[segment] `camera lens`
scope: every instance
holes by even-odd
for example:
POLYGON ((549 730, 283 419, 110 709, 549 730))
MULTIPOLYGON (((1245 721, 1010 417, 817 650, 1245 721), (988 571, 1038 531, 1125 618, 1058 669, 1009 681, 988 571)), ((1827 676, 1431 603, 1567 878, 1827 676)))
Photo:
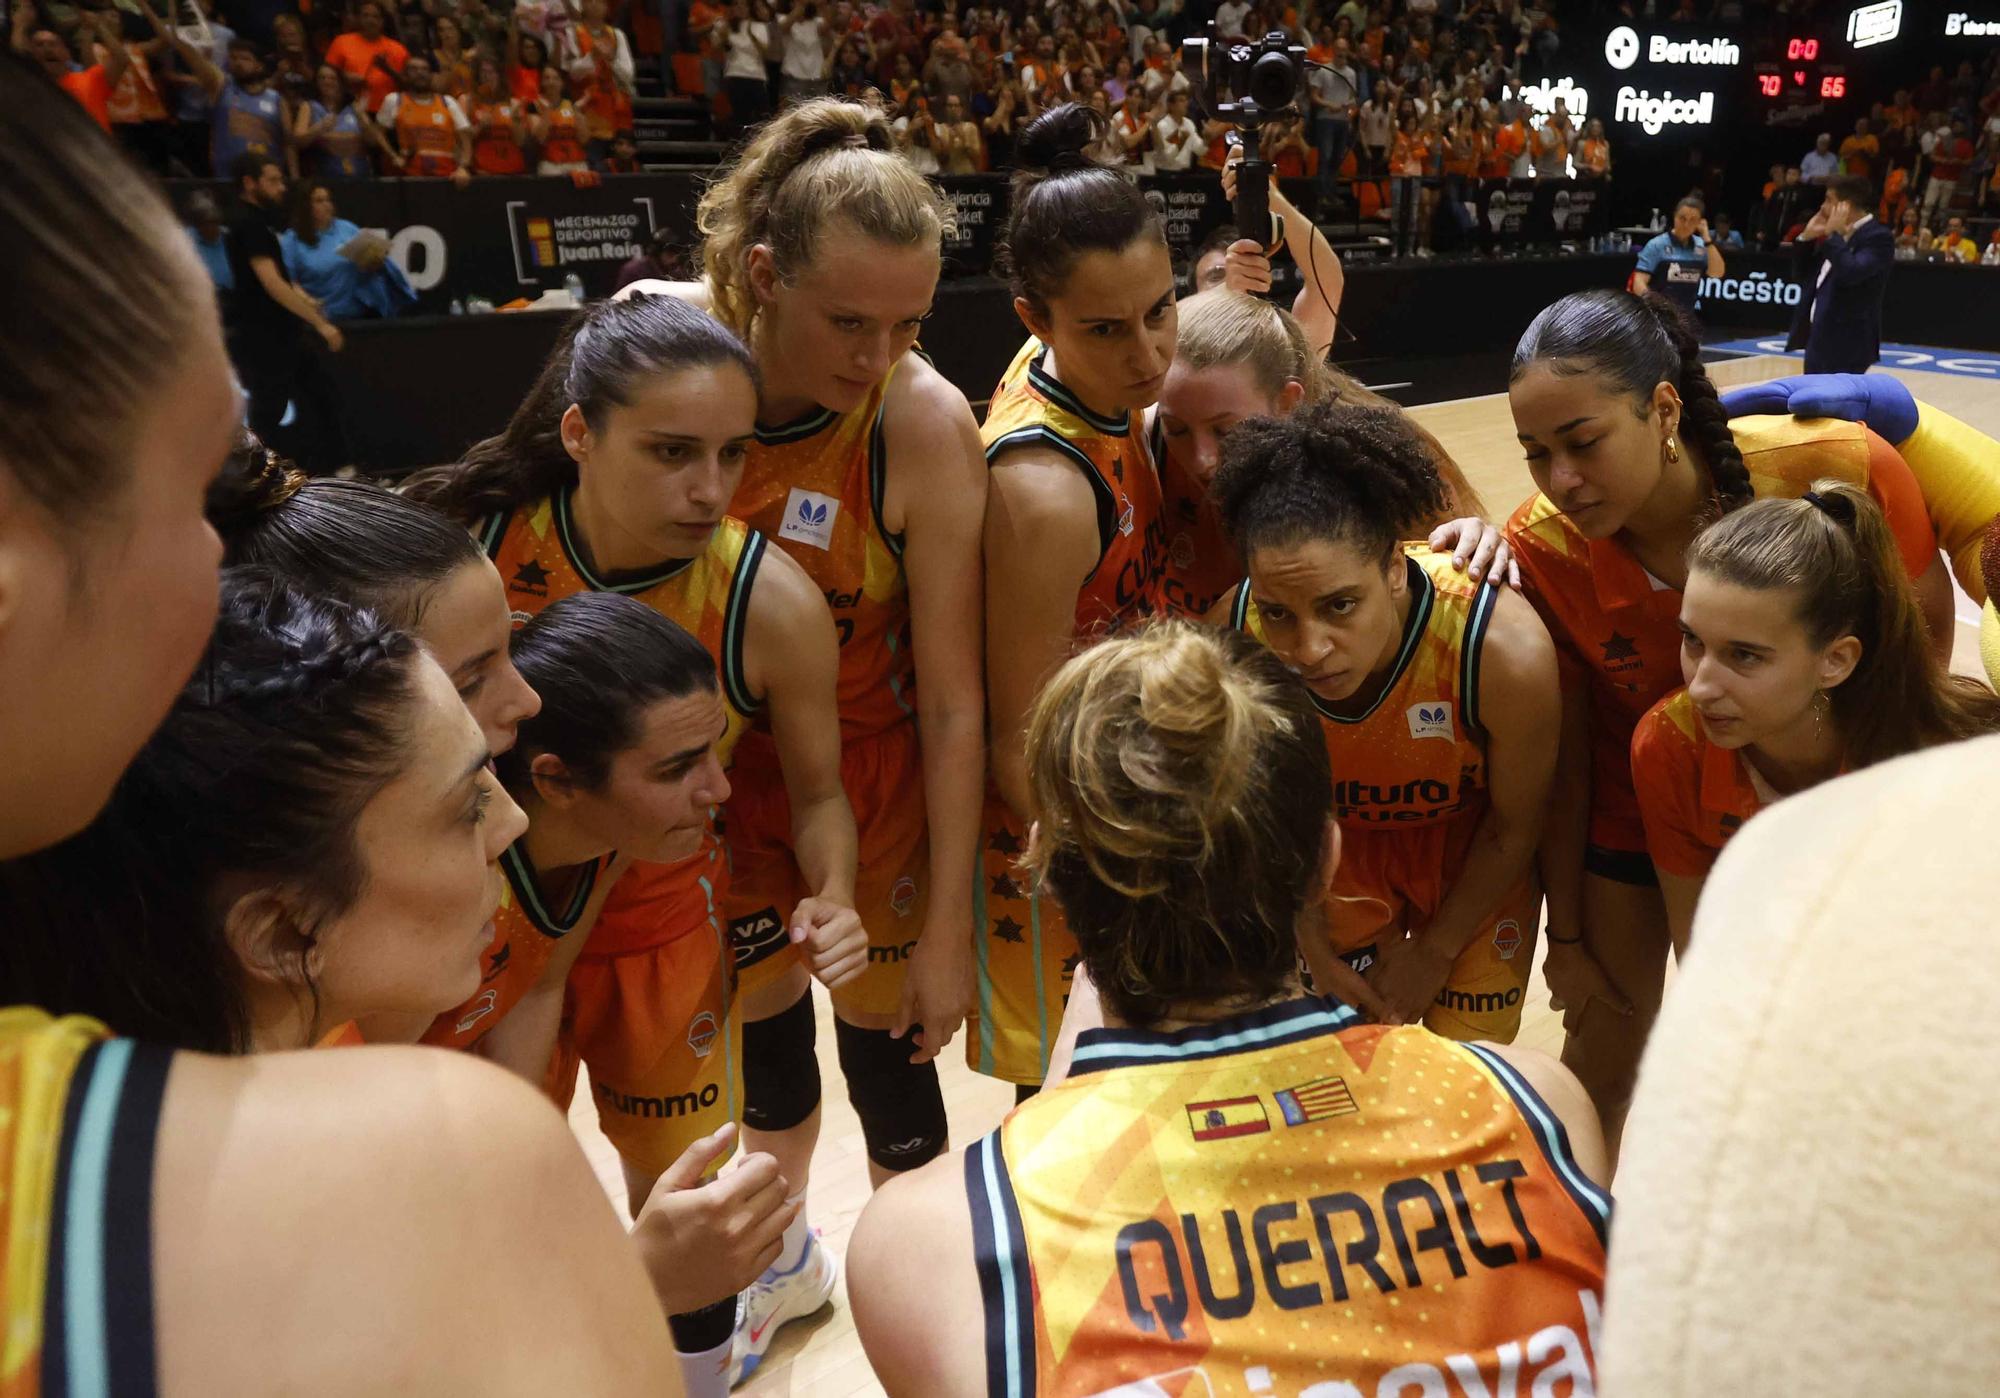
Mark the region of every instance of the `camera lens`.
POLYGON ((1279 51, 1263 53, 1253 64, 1248 85, 1249 95, 1261 110, 1274 111, 1291 105, 1296 97, 1299 73, 1288 54, 1279 51))

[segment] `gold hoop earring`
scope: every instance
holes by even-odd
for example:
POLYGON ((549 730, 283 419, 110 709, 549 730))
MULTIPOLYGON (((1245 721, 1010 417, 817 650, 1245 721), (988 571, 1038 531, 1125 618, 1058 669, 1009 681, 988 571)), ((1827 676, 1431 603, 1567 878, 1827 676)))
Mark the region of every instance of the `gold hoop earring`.
POLYGON ((1665 446, 1668 462, 1677 464, 1680 458, 1677 443, 1674 438, 1668 437, 1665 446))
POLYGON ((1824 736, 1827 715, 1830 710, 1830 700, 1825 690, 1817 690, 1812 704, 1815 723, 1815 740, 1824 736))

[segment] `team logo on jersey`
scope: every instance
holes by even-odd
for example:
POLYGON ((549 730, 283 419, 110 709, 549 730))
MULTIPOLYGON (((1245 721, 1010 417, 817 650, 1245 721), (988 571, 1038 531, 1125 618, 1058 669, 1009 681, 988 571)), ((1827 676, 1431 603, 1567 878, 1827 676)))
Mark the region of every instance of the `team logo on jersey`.
POLYGON ((1636 639, 1614 630, 1606 640, 1600 643, 1603 661, 1607 670, 1619 671, 1643 667, 1643 662, 1639 655, 1636 639))
POLYGON ((1130 499, 1121 496, 1122 508, 1118 517, 1117 527, 1121 535, 1128 536, 1133 532, 1135 520, 1135 508, 1130 499))
POLYGON ((1189 569, 1194 566, 1196 559, 1195 545, 1191 536, 1184 532, 1175 535, 1170 545, 1169 554, 1172 563, 1178 568, 1189 569))
POLYGON ((1260 1098, 1254 1095, 1250 1096, 1187 1103, 1185 1107, 1193 1139, 1199 1142, 1238 1137, 1270 1131, 1268 1114, 1260 1098))
POLYGON ((729 933, 736 968, 740 971, 767 958, 789 943, 787 928, 772 905, 730 922, 729 933))
POLYGON ((489 989, 484 991, 469 1004, 467 1013, 460 1018, 455 1027, 456 1032, 463 1033, 469 1031, 477 1022, 496 1011, 497 1007, 497 990, 489 989))
POLYGON ((1492 942, 1501 960, 1510 960, 1514 957, 1522 942, 1520 926, 1514 919, 1502 919, 1497 923, 1492 942))
POLYGON ((549 570, 532 557, 517 568, 509 586, 509 591, 541 597, 548 596, 549 570))
POLYGON ((890 899, 892 910, 900 917, 907 917, 913 907, 917 891, 914 879, 906 875, 898 879, 892 888, 890 899))
POLYGON ((698 1058, 706 1058, 711 1051, 718 1032, 718 1023, 714 1014, 703 1010, 691 1020, 687 1032, 686 1041, 698 1058))
POLYGON ((823 550, 830 549, 835 524, 841 504, 836 498, 794 487, 787 497, 783 522, 779 531, 779 538, 801 542, 823 550))
POLYGON ((1275 1092, 1274 1099, 1287 1125, 1293 1127, 1345 1114, 1358 1113, 1358 1106, 1344 1080, 1336 1075, 1314 1080, 1275 1092))
POLYGON ((1453 738, 1452 707, 1450 702, 1441 700, 1421 703, 1412 706, 1405 712, 1412 739, 1437 738, 1449 740, 1453 738))

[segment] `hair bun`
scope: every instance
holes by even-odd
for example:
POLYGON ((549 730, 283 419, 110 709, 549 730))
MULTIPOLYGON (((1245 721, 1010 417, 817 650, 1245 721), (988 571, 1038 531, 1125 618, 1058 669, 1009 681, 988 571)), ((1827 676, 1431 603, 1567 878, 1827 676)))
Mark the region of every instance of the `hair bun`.
POLYGON ((228 546, 297 493, 309 478, 289 462, 265 446, 254 434, 245 428, 205 498, 205 515, 228 546))
POLYGON ((1056 106, 1035 119, 1022 132, 1016 147, 1017 166, 1030 172, 1054 175, 1069 170, 1090 168, 1099 164, 1087 154, 1087 148, 1102 137, 1105 127, 1103 118, 1091 108, 1072 101, 1056 106))

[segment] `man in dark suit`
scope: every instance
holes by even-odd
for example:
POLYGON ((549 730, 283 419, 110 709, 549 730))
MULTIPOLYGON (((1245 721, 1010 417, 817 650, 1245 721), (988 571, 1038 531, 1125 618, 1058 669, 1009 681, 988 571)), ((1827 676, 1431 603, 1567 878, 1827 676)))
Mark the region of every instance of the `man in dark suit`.
POLYGON ((1881 334, 1881 311, 1894 256, 1893 231, 1873 217, 1874 189, 1867 177, 1841 175, 1829 182, 1822 206, 1799 234, 1801 244, 1818 244, 1817 270, 1809 272, 1811 292, 1805 299, 1805 324, 1794 328, 1794 341, 1805 345, 1807 373, 1864 372, 1878 359, 1881 334))

